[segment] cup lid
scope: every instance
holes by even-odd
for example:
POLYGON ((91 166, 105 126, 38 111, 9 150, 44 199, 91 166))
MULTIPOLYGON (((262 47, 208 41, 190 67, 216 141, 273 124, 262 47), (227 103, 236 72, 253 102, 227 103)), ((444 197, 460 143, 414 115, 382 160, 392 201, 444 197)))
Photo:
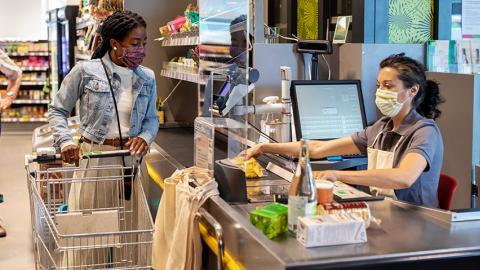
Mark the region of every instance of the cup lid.
POLYGON ((323 180, 319 179, 320 180, 315 180, 315 185, 317 188, 326 189, 332 189, 334 186, 332 182, 327 180, 323 180))

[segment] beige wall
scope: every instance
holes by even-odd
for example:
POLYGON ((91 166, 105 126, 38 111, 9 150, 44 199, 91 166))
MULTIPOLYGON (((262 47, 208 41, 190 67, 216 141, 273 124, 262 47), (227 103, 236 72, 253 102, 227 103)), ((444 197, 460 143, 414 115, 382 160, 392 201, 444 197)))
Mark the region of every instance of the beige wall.
POLYGON ((23 40, 28 40, 47 39, 47 26, 43 11, 43 1, 39 0, 0 0, 0 40, 8 39, 23 40))

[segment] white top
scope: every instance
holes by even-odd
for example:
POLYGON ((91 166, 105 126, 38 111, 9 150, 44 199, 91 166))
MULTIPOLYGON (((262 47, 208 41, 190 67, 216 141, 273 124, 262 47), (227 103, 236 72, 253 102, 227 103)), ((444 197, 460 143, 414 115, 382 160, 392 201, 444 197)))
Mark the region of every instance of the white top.
MULTIPOLYGON (((117 105, 119 116, 121 130, 123 139, 124 138, 128 137, 130 126, 130 121, 133 104, 134 100, 133 99, 133 70, 128 68, 119 66, 112 62, 113 72, 118 74, 121 79, 120 92, 117 97, 117 105)), ((110 126, 106 136, 107 139, 119 138, 118 130, 118 126, 117 122, 116 113, 114 112, 113 120, 110 126)))
MULTIPOLYGON (((128 68, 119 66, 111 62, 112 64, 113 72, 118 74, 121 79, 121 85, 119 90, 120 92, 117 98, 117 105, 119 116, 122 135, 122 139, 128 137, 130 127, 130 123, 131 113, 133 106, 133 70, 128 68)), ((116 115, 114 111, 112 122, 107 133, 106 138, 109 139, 119 138, 118 127, 116 115)), ((70 145, 75 145, 74 141, 68 141, 61 144, 61 150, 70 145)), ((107 59, 111 61, 110 57, 106 58, 105 57, 102 59, 107 59)))

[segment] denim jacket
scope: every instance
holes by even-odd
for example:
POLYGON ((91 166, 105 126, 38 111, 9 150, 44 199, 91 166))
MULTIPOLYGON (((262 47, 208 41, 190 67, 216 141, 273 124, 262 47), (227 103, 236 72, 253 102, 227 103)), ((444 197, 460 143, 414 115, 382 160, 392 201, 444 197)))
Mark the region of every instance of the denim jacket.
MULTIPOLYGON (((53 131, 54 145, 59 148, 61 144, 74 141, 67 127, 67 119, 80 98, 80 134, 90 140, 102 144, 111 124, 116 124, 116 113, 107 78, 100 59, 78 62, 65 78, 49 109, 49 121, 53 131)), ((145 140, 149 145, 153 142, 159 127, 159 121, 156 112, 156 83, 153 70, 140 66, 134 70, 133 85, 133 93, 134 103, 131 114, 129 136, 134 137, 138 136, 145 140)), ((112 73, 112 63, 108 52, 103 58, 108 74, 111 79, 113 91, 117 101, 122 78, 116 73, 112 73)))

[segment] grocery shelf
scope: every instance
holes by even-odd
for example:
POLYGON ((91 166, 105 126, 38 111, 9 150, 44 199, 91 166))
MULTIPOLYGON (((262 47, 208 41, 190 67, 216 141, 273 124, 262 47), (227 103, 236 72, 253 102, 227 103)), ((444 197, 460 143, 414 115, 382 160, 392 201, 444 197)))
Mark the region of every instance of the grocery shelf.
POLYGON ((7 55, 11 57, 20 57, 37 56, 49 56, 49 52, 31 52, 27 53, 8 53, 7 55))
POLYGON ((200 57, 203 58, 214 58, 227 59, 231 59, 232 57, 230 55, 214 53, 200 53, 200 57))
POLYGON ((81 22, 77 22, 76 25, 76 29, 79 30, 87 27, 96 23, 97 22, 93 19, 89 19, 81 22))
POLYGON ((35 99, 17 99, 13 101, 13 104, 49 104, 50 102, 50 100, 46 99, 39 100, 35 99))
POLYGON ((48 67, 21 67, 21 70, 24 71, 47 71, 48 69, 48 67))
POLYGON ((48 120, 48 119, 44 117, 38 118, 23 118, 19 117, 9 118, 4 118, 2 117, 1 121, 7 123, 12 123, 17 122, 21 123, 26 122, 47 122, 48 120))
POLYGON ((200 39, 198 35, 187 35, 178 34, 167 37, 166 37, 161 40, 163 46, 167 47, 172 46, 195 46, 199 44, 200 43, 200 39))
MULTIPOLYGON (((45 84, 45 82, 43 81, 22 81, 21 84, 23 86, 41 86, 45 84)), ((0 86, 7 86, 8 84, 8 82, 2 82, 1 84, 0 82, 0 86)))
POLYGON ((161 76, 180 80, 187 81, 200 84, 206 84, 208 80, 208 76, 195 73, 191 73, 181 72, 164 69, 162 70, 161 71, 161 76))

